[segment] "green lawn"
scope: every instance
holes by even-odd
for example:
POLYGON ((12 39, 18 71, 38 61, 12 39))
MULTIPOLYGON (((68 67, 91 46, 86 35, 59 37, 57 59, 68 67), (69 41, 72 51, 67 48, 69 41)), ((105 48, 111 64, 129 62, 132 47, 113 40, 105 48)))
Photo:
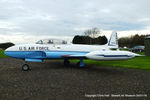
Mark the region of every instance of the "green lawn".
POLYGON ((92 64, 102 66, 107 66, 120 67, 129 68, 144 69, 149 69, 150 71, 150 57, 142 56, 144 57, 137 57, 129 60, 117 61, 102 61, 88 60, 83 61, 87 64, 92 64))
POLYGON ((0 58, 3 58, 8 57, 4 54, 4 50, 0 50, 0 58))
MULTIPOLYGON (((146 69, 150 70, 150 57, 146 56, 142 56, 140 57, 136 57, 132 59, 128 60, 116 61, 102 61, 88 60, 84 60, 85 64, 91 64, 101 66, 107 66, 118 67, 129 68, 142 69, 146 69)), ((143 55, 145 54, 143 53, 137 53, 143 55)), ((77 62, 77 60, 73 60, 73 62, 77 62)))

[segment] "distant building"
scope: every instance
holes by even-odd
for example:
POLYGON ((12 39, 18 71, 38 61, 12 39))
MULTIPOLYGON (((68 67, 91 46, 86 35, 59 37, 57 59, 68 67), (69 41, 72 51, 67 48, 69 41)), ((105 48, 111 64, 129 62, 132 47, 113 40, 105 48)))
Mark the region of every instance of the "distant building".
POLYGON ((145 52, 146 56, 150 56, 150 36, 146 36, 148 37, 145 37, 145 52))

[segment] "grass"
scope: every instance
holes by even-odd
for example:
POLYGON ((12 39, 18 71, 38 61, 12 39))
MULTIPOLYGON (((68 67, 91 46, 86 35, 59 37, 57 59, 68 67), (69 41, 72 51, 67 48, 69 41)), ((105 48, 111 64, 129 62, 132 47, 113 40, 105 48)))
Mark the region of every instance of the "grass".
POLYGON ((144 52, 138 52, 138 54, 142 55, 146 55, 145 54, 144 52))
POLYGON ((5 58, 8 57, 4 54, 4 50, 0 50, 0 58, 5 58))
MULTIPOLYGON (((137 57, 129 60, 115 61, 102 61, 88 60, 84 60, 85 64, 91 64, 101 66, 107 66, 118 67, 122 68, 120 67, 125 68, 130 68, 139 69, 143 69, 150 70, 150 57, 144 56, 140 57, 137 57)), ((75 60, 72 62, 77 62, 77 60, 75 60)))
POLYGON ((85 63, 88 64, 92 64, 100 66, 107 66, 118 67, 129 68, 142 69, 146 69, 150 70, 150 57, 144 56, 142 57, 137 57, 129 60, 117 61, 99 61, 89 60, 85 60, 85 63))

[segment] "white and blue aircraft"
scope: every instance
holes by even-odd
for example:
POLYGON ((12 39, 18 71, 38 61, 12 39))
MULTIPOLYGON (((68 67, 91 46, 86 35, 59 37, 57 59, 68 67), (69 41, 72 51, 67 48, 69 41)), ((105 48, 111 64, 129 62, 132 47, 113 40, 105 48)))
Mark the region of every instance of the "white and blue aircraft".
MULTIPOLYGON (((8 56, 25 60, 25 62, 41 62, 46 59, 64 59, 64 65, 68 65, 70 64, 69 59, 78 59, 80 60, 77 65, 81 67, 84 67, 83 59, 103 60, 123 60, 130 59, 136 56, 140 56, 139 55, 131 52, 126 51, 112 50, 110 49, 118 49, 118 42, 117 33, 115 32, 114 31, 111 35, 110 39, 106 45, 90 45, 72 44, 67 44, 67 42, 63 40, 49 39, 41 40, 37 42, 34 44, 28 44, 16 45, 9 48, 5 50, 5 54, 8 56)), ((24 71, 28 71, 30 69, 29 65, 25 63, 22 67, 23 72, 24 71)))

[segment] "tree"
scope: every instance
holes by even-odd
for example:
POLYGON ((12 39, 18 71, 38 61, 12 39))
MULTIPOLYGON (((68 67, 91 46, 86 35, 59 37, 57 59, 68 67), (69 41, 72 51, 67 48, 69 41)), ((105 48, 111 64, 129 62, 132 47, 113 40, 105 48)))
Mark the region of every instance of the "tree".
POLYGON ((108 40, 107 40, 106 36, 99 36, 98 38, 99 42, 101 45, 106 44, 108 40))
POLYGON ((0 48, 5 49, 7 49, 9 47, 14 46, 14 44, 10 42, 6 42, 8 43, 2 43, 0 44, 0 48))
POLYGON ((84 36, 82 36, 76 35, 73 39, 72 43, 75 44, 97 44, 102 45, 107 43, 107 38, 104 36, 100 36, 96 38, 96 36, 99 36, 97 35, 101 33, 99 29, 97 28, 91 28, 93 29, 89 29, 84 32, 84 36))
POLYGON ((73 39, 72 43, 75 44, 97 44, 102 45, 107 43, 107 38, 104 36, 100 36, 97 38, 92 38, 88 36, 82 36, 76 35, 73 39))
POLYGON ((91 30, 89 29, 85 31, 84 34, 86 36, 90 36, 91 34, 91 30))
POLYGON ((150 35, 140 35, 136 34, 136 35, 128 37, 123 37, 119 39, 119 46, 122 47, 126 46, 130 48, 134 46, 140 45, 144 45, 144 37, 148 36, 150 35))
POLYGON ((84 37, 82 36, 77 35, 73 38, 73 42, 72 40, 73 44, 85 44, 84 41, 84 37))
POLYGON ((90 37, 95 38, 97 34, 100 34, 101 33, 99 29, 95 27, 96 28, 89 29, 84 32, 84 35, 87 36, 92 36, 90 37))

